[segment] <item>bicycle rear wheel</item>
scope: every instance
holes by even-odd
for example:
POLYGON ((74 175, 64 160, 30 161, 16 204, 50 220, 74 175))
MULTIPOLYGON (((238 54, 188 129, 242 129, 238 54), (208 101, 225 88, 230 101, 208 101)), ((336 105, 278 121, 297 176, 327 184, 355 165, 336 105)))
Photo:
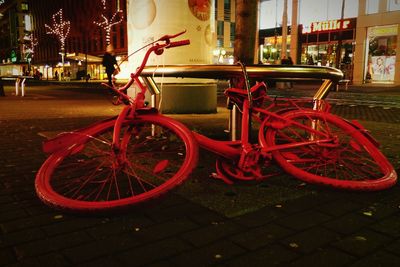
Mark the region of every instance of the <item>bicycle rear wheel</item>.
POLYGON ((334 115, 310 110, 301 110, 299 111, 291 111, 283 115, 287 119, 307 126, 319 132, 313 133, 293 123, 283 124, 282 128, 275 128, 261 129, 260 140, 261 146, 292 145, 300 142, 319 141, 323 142, 313 142, 300 146, 286 147, 272 152, 273 157, 286 172, 306 182, 323 184, 337 188, 368 191, 385 189, 395 184, 397 179, 397 174, 388 160, 371 141, 366 138, 359 130, 346 121, 334 115))
POLYGON ((75 144, 69 148, 52 154, 44 163, 37 174, 35 185, 37 194, 42 201, 49 205, 73 211, 102 211, 121 208, 155 198, 181 183, 190 173, 197 163, 198 155, 198 146, 191 133, 187 128, 178 122, 160 115, 142 115, 123 123, 120 136, 121 147, 118 151, 112 147, 113 129, 115 120, 106 122, 94 132, 87 133, 80 143, 75 144))

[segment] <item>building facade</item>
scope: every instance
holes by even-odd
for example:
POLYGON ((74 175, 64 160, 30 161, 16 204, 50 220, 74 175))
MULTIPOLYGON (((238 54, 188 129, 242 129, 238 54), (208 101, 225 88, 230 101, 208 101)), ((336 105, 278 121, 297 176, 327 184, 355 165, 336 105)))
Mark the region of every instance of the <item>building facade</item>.
POLYGON ((387 84, 400 85, 400 1, 390 0, 371 1, 363 0, 359 0, 359 14, 357 20, 356 45, 354 61, 354 72, 353 84, 360 84, 367 83, 376 84, 387 84))
POLYGON ((19 75, 29 70, 35 46, 35 41, 32 34, 33 31, 32 18, 29 8, 28 0, 0 0, 0 76, 19 75))
POLYGON ((25 74, 34 75, 39 72, 43 79, 54 79, 56 73, 69 79, 85 77, 87 73, 93 78, 103 79, 104 73, 102 65, 101 67, 102 56, 106 50, 107 40, 106 28, 113 21, 121 21, 110 27, 110 42, 114 47, 115 54, 121 58, 127 55, 127 43, 126 0, 105 1, 101 0, 67 0, 59 1, 37 0, 0 0, 0 56, 0 75, 18 75, 25 74), (59 35, 52 31, 62 24, 69 29, 65 33, 65 40, 61 39, 59 35), (93 22, 103 23, 100 27, 93 22), (60 17, 60 10, 62 10, 62 17, 60 17), (109 24, 104 24, 106 19, 109 24))
MULTIPOLYGON (((300 19, 288 26, 287 47, 297 64, 307 64, 329 66, 341 69, 345 75, 345 79, 349 80, 354 84, 377 84, 400 85, 400 49, 399 45, 400 21, 400 0, 369 0, 347 1, 340 0, 328 1, 319 6, 316 2, 314 7, 309 7, 310 0, 288 0, 289 4, 288 14, 295 13, 300 19), (298 33, 294 39, 291 35, 292 27, 298 24, 298 33), (341 4, 345 4, 342 14, 338 12, 330 12, 334 9, 340 10, 341 4), (306 10, 310 13, 300 14, 300 10, 306 10)), ((268 6, 268 10, 261 8, 260 25, 265 24, 262 20, 273 18, 268 27, 261 29, 259 34, 260 46, 260 61, 266 64, 279 64, 282 52, 282 7, 279 0, 261 0, 261 4, 268 6), (268 14, 263 16, 263 12, 268 14)))
POLYGON ((97 26, 94 22, 103 22, 103 17, 110 19, 119 10, 123 11, 117 15, 122 17, 122 22, 111 27, 110 41, 114 47, 116 55, 123 57, 127 55, 127 38, 126 33, 127 29, 126 16, 126 0, 107 1, 99 0, 82 0, 78 1, 74 0, 53 1, 41 0, 30 0, 30 4, 33 21, 34 33, 39 41, 33 62, 42 73, 44 78, 54 78, 56 72, 61 75, 65 72, 64 76, 73 79, 79 79, 85 77, 88 72, 91 78, 100 79, 104 79, 104 72, 101 64, 102 58, 107 45, 105 28, 97 26), (51 18, 61 9, 63 12, 63 21, 70 21, 70 28, 69 33, 65 41, 65 48, 64 55, 61 55, 60 38, 54 34, 48 34, 48 30, 45 25, 52 27, 56 24, 60 23, 58 16, 55 22, 51 18))

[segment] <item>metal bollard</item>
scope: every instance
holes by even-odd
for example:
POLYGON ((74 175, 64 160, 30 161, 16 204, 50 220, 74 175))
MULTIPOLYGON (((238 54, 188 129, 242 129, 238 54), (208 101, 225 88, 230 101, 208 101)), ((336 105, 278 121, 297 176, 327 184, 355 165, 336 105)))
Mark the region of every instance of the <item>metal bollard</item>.
POLYGON ((19 92, 19 80, 21 79, 17 78, 16 77, 15 88, 15 93, 16 91, 15 95, 18 96, 19 92))
POLYGON ((21 96, 24 97, 25 93, 25 84, 26 78, 23 78, 21 84, 21 96))

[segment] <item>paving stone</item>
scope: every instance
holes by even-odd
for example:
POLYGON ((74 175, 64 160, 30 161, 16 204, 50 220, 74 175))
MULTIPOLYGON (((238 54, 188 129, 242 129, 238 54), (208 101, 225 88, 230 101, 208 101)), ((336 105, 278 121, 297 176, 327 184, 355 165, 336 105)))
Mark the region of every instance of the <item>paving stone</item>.
POLYGON ((312 210, 309 210, 291 215, 284 218, 281 218, 276 222, 286 227, 296 230, 301 230, 309 228, 323 223, 331 219, 331 217, 320 212, 312 210))
POLYGON ((110 256, 114 253, 125 251, 131 248, 140 244, 140 242, 131 238, 128 234, 119 234, 121 235, 116 235, 102 239, 93 241, 85 244, 75 246, 71 248, 65 249, 61 252, 74 264, 77 264, 88 261, 94 260, 97 258, 101 258, 106 256, 110 256))
POLYGON ((95 259, 92 261, 86 261, 82 263, 80 263, 74 264, 74 267, 97 267, 101 266, 114 267, 131 266, 135 266, 134 264, 134 260, 132 259, 131 263, 125 264, 124 264, 113 256, 107 256, 105 257, 99 257, 95 259))
POLYGON ((182 253, 181 255, 168 259, 176 265, 174 266, 180 266, 185 267, 189 265, 192 266, 210 266, 222 264, 237 255, 243 254, 246 251, 242 248, 229 241, 223 241, 214 243, 202 248, 193 250, 189 252, 182 253))
POLYGON ((0 240, 0 247, 14 246, 15 245, 26 243, 32 241, 41 239, 45 238, 45 235, 43 231, 39 228, 31 228, 29 229, 25 229, 21 231, 8 233, 3 234, 1 239, 0 240))
POLYGON ((385 248, 385 250, 386 250, 398 256, 400 256, 400 239, 398 239, 392 243, 388 244, 385 248))
POLYGON ((309 253, 317 250, 318 248, 323 247, 332 242, 338 240, 339 236, 337 233, 333 232, 321 227, 314 227, 301 232, 297 233, 286 238, 281 240, 281 244, 300 252, 309 253))
POLYGON ((372 231, 364 230, 351 235, 346 237, 332 244, 333 246, 342 250, 352 255, 360 257, 366 256, 373 252, 377 249, 386 245, 393 240, 389 237, 372 231))
POLYGON ((137 266, 146 265, 163 260, 166 260, 172 257, 190 250, 193 248, 189 244, 179 239, 173 237, 145 245, 127 250, 126 252, 120 253, 116 255, 117 259, 123 262, 123 264, 128 265, 133 263, 137 266))
POLYGON ((228 261, 226 263, 227 266, 237 267, 250 266, 287 266, 290 261, 292 261, 299 256, 297 253, 278 245, 272 245, 255 251, 249 252, 243 255, 228 261))
POLYGON ((278 225, 271 223, 272 224, 267 224, 260 227, 255 228, 247 230, 235 235, 231 236, 229 239, 240 246, 250 250, 254 250, 267 245, 289 235, 293 233, 293 231, 278 225))
POLYGON ((43 214, 45 215, 33 216, 23 218, 12 221, 6 222, 1 224, 3 231, 8 232, 19 231, 23 229, 42 226, 53 222, 53 218, 48 214, 43 214))
MULTIPOLYGON (((20 260, 15 266, 33 267, 42 266, 61 266, 59 267, 67 266, 71 266, 71 263, 67 261, 63 255, 58 253, 49 253, 43 255, 20 260)), ((13 266, 15 265, 10 265, 13 266)))
POLYGON ((330 229, 339 233, 346 234, 350 234, 355 232, 362 228, 367 226, 373 224, 374 222, 369 216, 361 215, 361 213, 356 212, 358 213, 350 213, 328 222, 324 224, 324 226, 330 229))
POLYGON ((133 238, 137 238, 145 242, 163 239, 165 238, 179 235, 184 234, 194 229, 198 229, 198 225, 184 217, 170 221, 144 227, 132 233, 133 234, 133 238))
POLYGON ((211 211, 207 209, 202 209, 195 212, 187 212, 186 214, 191 220, 200 225, 205 225, 214 224, 225 220, 226 218, 223 216, 215 212, 211 211))
POLYGON ((46 254, 52 252, 62 249, 71 247, 75 246, 91 241, 91 239, 86 233, 82 232, 75 232, 66 234, 42 239, 23 244, 15 245, 15 251, 17 255, 18 259, 22 259, 33 256, 46 254))
POLYGON ((298 198, 298 199, 287 201, 286 203, 282 204, 282 211, 288 213, 292 214, 308 210, 314 207, 316 207, 326 202, 323 195, 316 192, 312 193, 314 194, 310 194, 303 197, 298 198))
POLYGON ((363 258, 348 266, 355 267, 381 267, 394 266, 398 266, 400 262, 400 257, 384 251, 379 251, 375 253, 373 253, 363 258))
POLYGON ((376 231, 389 235, 393 237, 400 237, 400 214, 396 214, 396 215, 391 216, 372 225, 369 227, 376 231))
POLYGON ((146 228, 147 227, 151 227, 155 223, 148 218, 144 216, 138 215, 140 216, 133 216, 130 218, 122 217, 124 218, 103 218, 100 223, 86 230, 92 237, 96 239, 101 239, 113 235, 123 233, 127 233, 129 234, 146 228))
POLYGON ((23 210, 19 209, 15 210, 11 210, 6 212, 0 213, 0 222, 4 222, 11 221, 16 219, 20 219, 21 218, 26 217, 27 213, 23 210))
POLYGON ((209 226, 207 226, 182 234, 182 238, 186 240, 196 247, 200 247, 205 245, 209 243, 212 243, 220 239, 228 238, 232 234, 237 232, 240 228, 235 224, 226 220, 225 222, 219 222, 218 224, 214 224, 209 226))
POLYGON ((400 210, 399 206, 393 203, 387 204, 382 201, 383 202, 378 202, 369 204, 368 206, 360 210, 360 212, 364 215, 369 216, 373 219, 375 220, 379 220, 383 219, 388 216, 398 214, 396 215, 400 215, 400 210))
POLYGON ((102 218, 90 217, 83 218, 77 217, 71 217, 67 215, 60 212, 55 212, 49 215, 50 220, 51 224, 50 223, 46 225, 42 226, 42 229, 50 236, 68 233, 69 232, 73 232, 77 231, 84 230, 90 227, 94 227, 102 223, 102 218))
POLYGON ((331 201, 316 207, 316 211, 317 210, 323 213, 333 216, 340 216, 352 211, 359 210, 364 206, 360 204, 346 199, 336 199, 335 201, 331 201))
POLYGON ((251 213, 247 213, 244 215, 237 217, 234 218, 235 223, 245 226, 250 227, 255 227, 270 223, 271 222, 279 218, 285 217, 289 214, 288 213, 278 206, 279 207, 266 207, 251 213))
POLYGON ((350 266, 350 263, 354 262, 357 258, 346 253, 345 253, 333 248, 327 247, 326 248, 316 249, 313 253, 305 255, 287 265, 291 267, 316 266, 333 267, 344 266, 350 266))
POLYGON ((16 262, 16 256, 11 248, 4 248, 0 249, 0 266, 5 266, 12 263, 16 262))

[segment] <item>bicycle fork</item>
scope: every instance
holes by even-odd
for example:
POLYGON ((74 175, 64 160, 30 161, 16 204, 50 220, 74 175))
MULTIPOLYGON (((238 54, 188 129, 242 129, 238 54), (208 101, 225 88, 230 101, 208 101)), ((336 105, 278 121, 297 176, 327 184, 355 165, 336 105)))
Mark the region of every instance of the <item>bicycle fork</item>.
POLYGON ((111 147, 111 152, 113 155, 115 160, 112 165, 117 168, 123 166, 127 161, 126 155, 127 149, 127 144, 129 141, 131 135, 128 132, 122 133, 123 135, 121 139, 121 129, 126 118, 133 118, 133 114, 134 112, 132 106, 125 106, 121 112, 118 116, 115 123, 113 131, 113 135, 111 147))

